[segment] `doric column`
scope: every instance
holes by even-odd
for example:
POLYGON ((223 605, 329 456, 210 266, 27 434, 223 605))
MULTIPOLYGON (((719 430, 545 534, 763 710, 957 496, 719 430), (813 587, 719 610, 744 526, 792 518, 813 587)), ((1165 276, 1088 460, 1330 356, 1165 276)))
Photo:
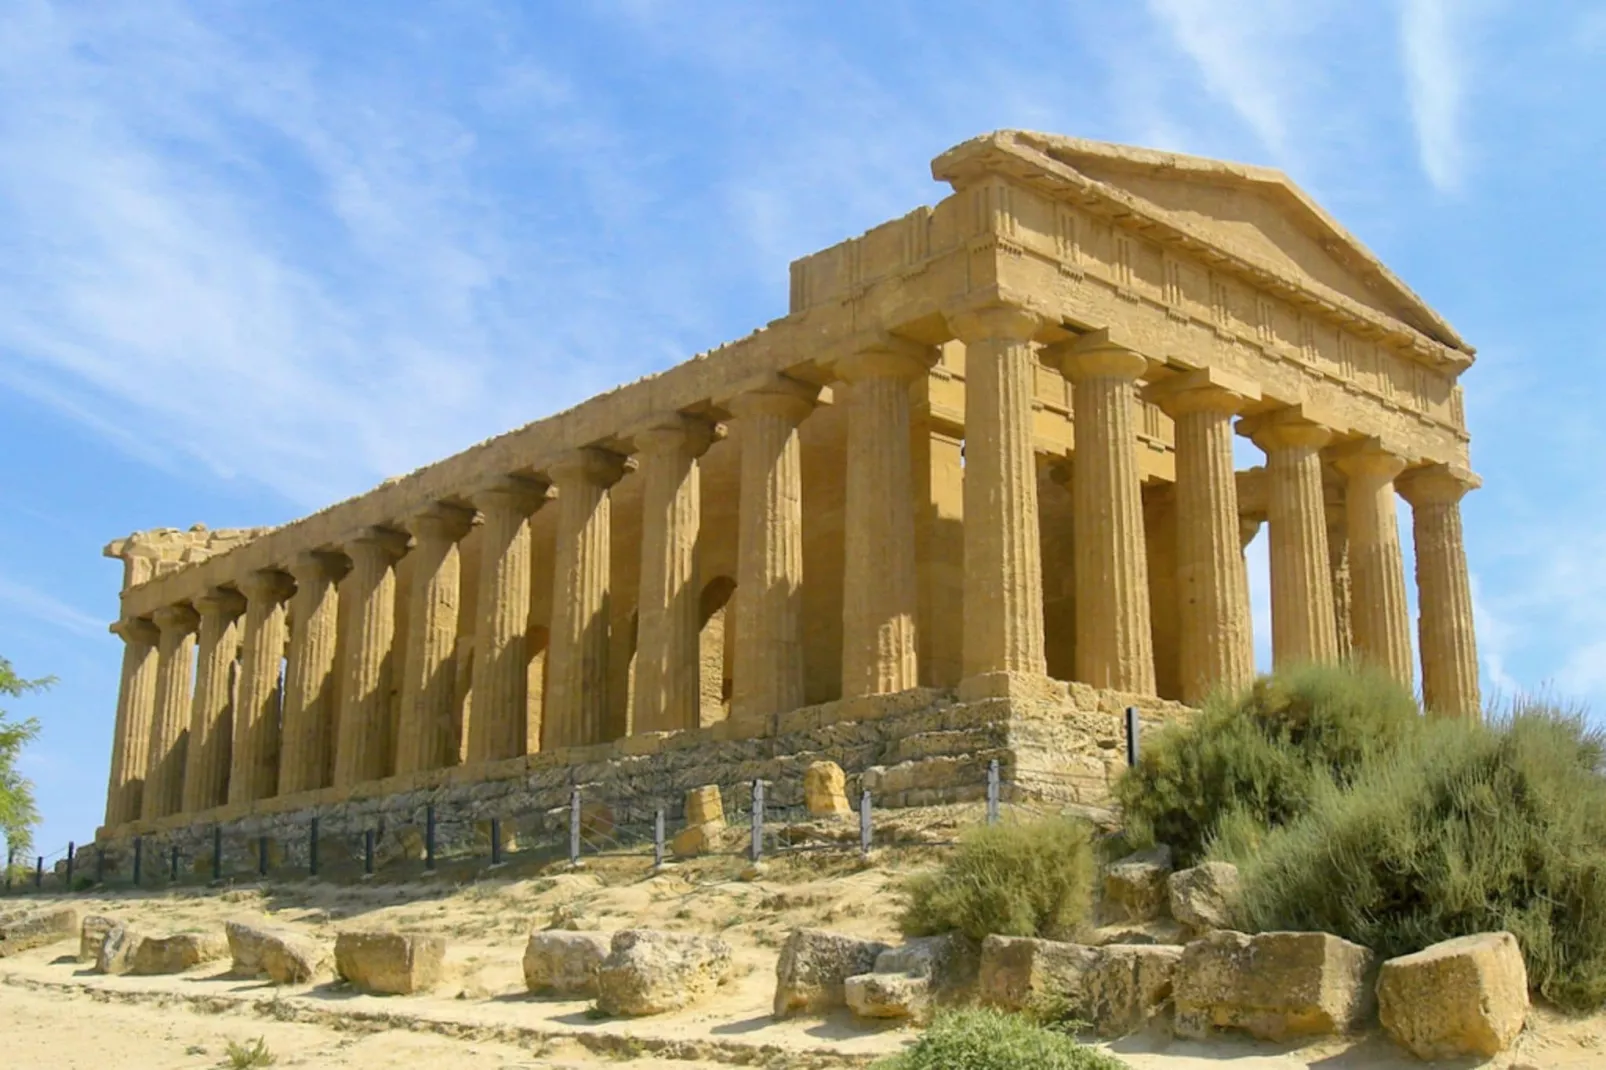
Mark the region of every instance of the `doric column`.
MULTIPOLYGON (((601 449, 583 448, 547 468, 558 494, 558 516, 554 566, 553 609, 546 669, 547 707, 543 722, 542 748, 591 744, 603 741, 608 705, 608 680, 611 510, 608 489, 625 474, 624 458, 601 449)), ((480 663, 484 654, 476 647, 476 664, 480 663)), ((474 710, 478 717, 481 704, 476 696, 474 710)))
POLYGON ((246 609, 245 599, 237 592, 219 587, 193 602, 200 616, 196 677, 191 708, 189 738, 182 806, 184 812, 194 813, 227 802, 232 750, 233 708, 230 672, 240 643, 236 620, 246 609))
POLYGON ((124 641, 124 650, 116 714, 105 823, 108 830, 140 818, 143 788, 148 763, 150 735, 154 710, 157 660, 158 629, 149 621, 133 618, 112 623, 109 630, 124 641))
POLYGON ((766 386, 735 398, 728 405, 739 421, 740 472, 737 583, 735 595, 736 629, 731 718, 762 717, 800 707, 805 699, 802 629, 802 503, 801 452, 798 427, 815 405, 816 389, 779 377, 766 386))
POLYGON ((1429 711, 1449 716, 1480 717, 1481 707, 1473 610, 1459 502, 1467 491, 1481 485, 1477 476, 1461 466, 1435 465, 1409 471, 1399 482, 1399 491, 1412 504, 1424 704, 1429 711))
POLYGON ((1022 307, 995 306, 948 314, 948 324, 965 346, 964 597, 963 670, 966 680, 997 673, 1045 674, 1041 552, 1032 421, 1036 361, 1031 343, 1043 320, 1022 307))
POLYGON ((1243 428, 1267 454, 1269 546, 1274 666, 1281 667, 1308 662, 1336 662, 1337 645, 1319 449, 1332 437, 1328 430, 1289 408, 1243 421, 1243 428))
POLYGON ((1374 439, 1346 446, 1335 461, 1347 478, 1346 502, 1349 566, 1352 591, 1351 618, 1354 658, 1379 666, 1404 687, 1414 688, 1413 657, 1403 563, 1399 537, 1394 479, 1405 467, 1399 453, 1374 439))
POLYGON ((346 572, 348 565, 341 555, 308 551, 297 555, 288 567, 297 587, 291 606, 291 636, 286 666, 278 794, 284 795, 326 787, 331 784, 338 712, 336 704, 336 656, 340 600, 336 583, 346 572))
POLYGON ((187 734, 195 632, 200 618, 188 604, 162 607, 153 614, 159 632, 152 726, 140 817, 146 821, 181 812, 185 765, 187 757, 187 734))
POLYGON ((1183 701, 1197 706, 1215 688, 1237 691, 1253 679, 1253 647, 1233 453, 1232 417, 1260 395, 1257 384, 1231 380, 1222 373, 1209 369, 1179 375, 1158 385, 1148 394, 1175 422, 1178 608, 1181 618, 1181 680, 1183 701))
POLYGON ((1078 679, 1095 687, 1152 695, 1156 692, 1143 505, 1133 413, 1136 381, 1148 367, 1143 356, 1110 341, 1104 332, 1094 332, 1072 343, 1054 347, 1050 355, 1073 385, 1072 414, 1074 426, 1073 490, 1073 524, 1076 589, 1076 662, 1078 679))
POLYGON ((713 442, 713 428, 705 422, 679 415, 667 423, 636 435, 643 492, 642 551, 638 604, 634 728, 636 732, 671 731, 698 727, 700 710, 700 597, 696 553, 701 513, 699 458, 713 442))
POLYGON ((227 800, 233 805, 270 797, 277 791, 280 750, 280 690, 281 666, 286 644, 285 601, 294 592, 290 577, 275 570, 259 570, 244 577, 238 584, 247 602, 242 632, 240 672, 227 800))
POLYGON ((1346 512, 1341 502, 1336 505, 1329 499, 1327 510, 1327 534, 1329 553, 1329 566, 1335 613, 1335 632, 1339 661, 1349 661, 1353 656, 1352 587, 1346 512))
POLYGON ((352 570, 340 587, 341 627, 345 631, 333 783, 338 788, 385 777, 390 774, 391 740, 389 712, 395 608, 395 562, 405 550, 406 537, 387 529, 371 528, 344 543, 343 549, 352 562, 352 570))
POLYGON ((1253 603, 1248 576, 1247 559, 1247 548, 1259 532, 1264 522, 1264 517, 1240 514, 1239 522, 1240 563, 1242 568, 1243 584, 1243 604, 1250 607, 1250 621, 1251 651, 1253 657, 1253 603))
MULTIPOLYGON (((454 712, 456 703, 455 654, 460 602, 460 541, 470 530, 473 514, 468 510, 444 503, 434 503, 410 517, 405 525, 414 538, 411 590, 408 601, 408 629, 397 733, 395 772, 401 774, 434 769, 456 764, 459 748, 454 712)), ((524 573, 528 591, 528 569, 524 573)))
POLYGON ((548 498, 548 486, 537 481, 499 475, 476 487, 469 496, 482 517, 472 679, 472 703, 463 730, 466 734, 463 750, 469 763, 513 758, 538 749, 538 741, 527 740, 529 719, 528 702, 529 656, 527 641, 530 611, 531 575, 531 540, 529 518, 548 498))
POLYGON ((918 686, 916 619, 918 601, 911 440, 910 384, 929 371, 935 354, 927 348, 888 337, 835 364, 834 372, 846 382, 847 430, 844 536, 844 613, 842 691, 844 697, 900 692, 918 686))

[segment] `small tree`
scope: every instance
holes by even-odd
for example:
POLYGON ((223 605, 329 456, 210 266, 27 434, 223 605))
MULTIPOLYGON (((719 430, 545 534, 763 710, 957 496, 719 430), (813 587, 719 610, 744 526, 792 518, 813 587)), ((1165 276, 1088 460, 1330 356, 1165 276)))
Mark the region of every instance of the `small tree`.
MULTIPOLYGON (((32 717, 13 722, 4 709, 0 707, 0 831, 12 851, 25 852, 32 846, 32 829, 38 820, 33 793, 33 784, 18 771, 17 765, 22 749, 37 736, 40 728, 38 721, 32 717)), ((0 657, 0 697, 18 697, 48 688, 56 681, 51 676, 29 681, 18 676, 7 659, 0 657)))

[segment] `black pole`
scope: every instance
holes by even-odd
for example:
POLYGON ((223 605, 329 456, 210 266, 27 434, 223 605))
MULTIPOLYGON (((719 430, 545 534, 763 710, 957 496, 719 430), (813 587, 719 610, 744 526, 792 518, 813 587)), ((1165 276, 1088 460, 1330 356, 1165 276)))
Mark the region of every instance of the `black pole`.
POLYGON ((95 880, 96 885, 100 885, 104 883, 105 856, 105 851, 103 847, 97 846, 96 851, 95 880))
POLYGON ((436 868, 436 815, 434 806, 431 804, 426 806, 425 839, 425 870, 432 871, 436 868))
POLYGON ((310 818, 309 829, 309 877, 317 877, 319 868, 319 818, 316 814, 310 818))
POLYGON ((1126 757, 1129 766, 1137 766, 1139 758, 1139 718, 1138 709, 1134 706, 1126 708, 1125 727, 1126 757))
POLYGON ((179 864, 180 858, 178 846, 176 844, 172 846, 170 853, 170 882, 177 883, 179 878, 179 864))
POLYGON ((134 840, 134 848, 132 872, 133 883, 137 887, 141 884, 142 872, 143 844, 143 836, 136 836, 134 840))
POLYGON ((371 828, 364 830, 364 872, 366 878, 374 875, 375 830, 371 828))
POLYGON ((655 814, 654 859, 655 868, 663 866, 665 855, 665 813, 663 807, 657 807, 655 814))
POLYGON ((75 862, 75 842, 69 841, 66 857, 66 892, 71 893, 73 889, 75 862))
POLYGON ((222 830, 220 825, 215 825, 213 830, 212 845, 212 881, 216 883, 222 881, 222 853, 223 849, 222 836, 222 830))
POLYGON ((37 856, 35 876, 35 888, 42 888, 43 868, 44 860, 44 856, 37 856))
POLYGON ((15 848, 8 845, 7 860, 4 878, 4 888, 7 893, 11 892, 13 878, 12 876, 16 853, 15 848))
POLYGON ((491 866, 497 866, 502 865, 501 820, 497 817, 491 817, 490 822, 490 840, 491 866))
POLYGON ((751 842, 750 846, 751 862, 758 863, 762 857, 762 841, 765 812, 764 791, 764 782, 760 779, 754 779, 752 787, 751 814, 751 842))
POLYGON ((989 761, 986 790, 986 822, 990 825, 997 824, 999 817, 999 806, 1001 782, 999 762, 996 758, 989 761))
POLYGON ((269 838, 264 835, 258 837, 258 875, 263 878, 267 877, 269 866, 269 838))

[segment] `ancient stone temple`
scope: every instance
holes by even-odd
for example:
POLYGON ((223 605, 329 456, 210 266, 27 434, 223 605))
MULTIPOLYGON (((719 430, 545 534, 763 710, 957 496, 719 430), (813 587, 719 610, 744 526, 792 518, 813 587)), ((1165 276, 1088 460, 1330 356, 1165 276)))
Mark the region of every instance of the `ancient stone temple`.
POLYGON ((1244 545, 1267 526, 1275 662, 1368 660, 1421 691, 1431 712, 1474 717, 1480 701, 1459 498, 1473 486, 1458 378, 1473 353, 1445 321, 1280 172, 1034 133, 1000 132, 963 143, 934 160, 945 198, 792 264, 789 313, 746 337, 273 530, 140 533, 106 549, 126 563, 117 633, 125 643, 104 834, 173 829, 500 779, 542 785, 645 784, 671 798, 721 765, 833 756, 866 785, 913 803, 944 787, 933 763, 1002 755, 1014 774, 1105 781, 1123 706, 1159 720, 1252 677, 1251 632, 1244 545), (1412 506, 1419 615, 1414 655, 1395 495, 1412 506), (1262 467, 1235 468, 1235 433, 1265 454, 1262 467), (944 755, 938 743, 981 725, 993 734, 944 755))

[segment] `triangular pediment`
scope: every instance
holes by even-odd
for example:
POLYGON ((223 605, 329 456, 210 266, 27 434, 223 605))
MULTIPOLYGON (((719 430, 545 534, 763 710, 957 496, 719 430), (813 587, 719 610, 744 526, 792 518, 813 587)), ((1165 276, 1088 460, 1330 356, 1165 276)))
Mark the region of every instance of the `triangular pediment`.
POLYGON ((1280 170, 1035 132, 1002 131, 959 145, 933 162, 934 176, 957 184, 1005 158, 1015 157, 1012 163, 1048 162, 1078 178, 1083 191, 1106 197, 1172 228, 1192 242, 1202 244, 1317 295, 1336 295, 1343 304, 1353 303, 1409 327, 1446 346, 1469 354, 1473 351, 1451 326, 1280 170))

